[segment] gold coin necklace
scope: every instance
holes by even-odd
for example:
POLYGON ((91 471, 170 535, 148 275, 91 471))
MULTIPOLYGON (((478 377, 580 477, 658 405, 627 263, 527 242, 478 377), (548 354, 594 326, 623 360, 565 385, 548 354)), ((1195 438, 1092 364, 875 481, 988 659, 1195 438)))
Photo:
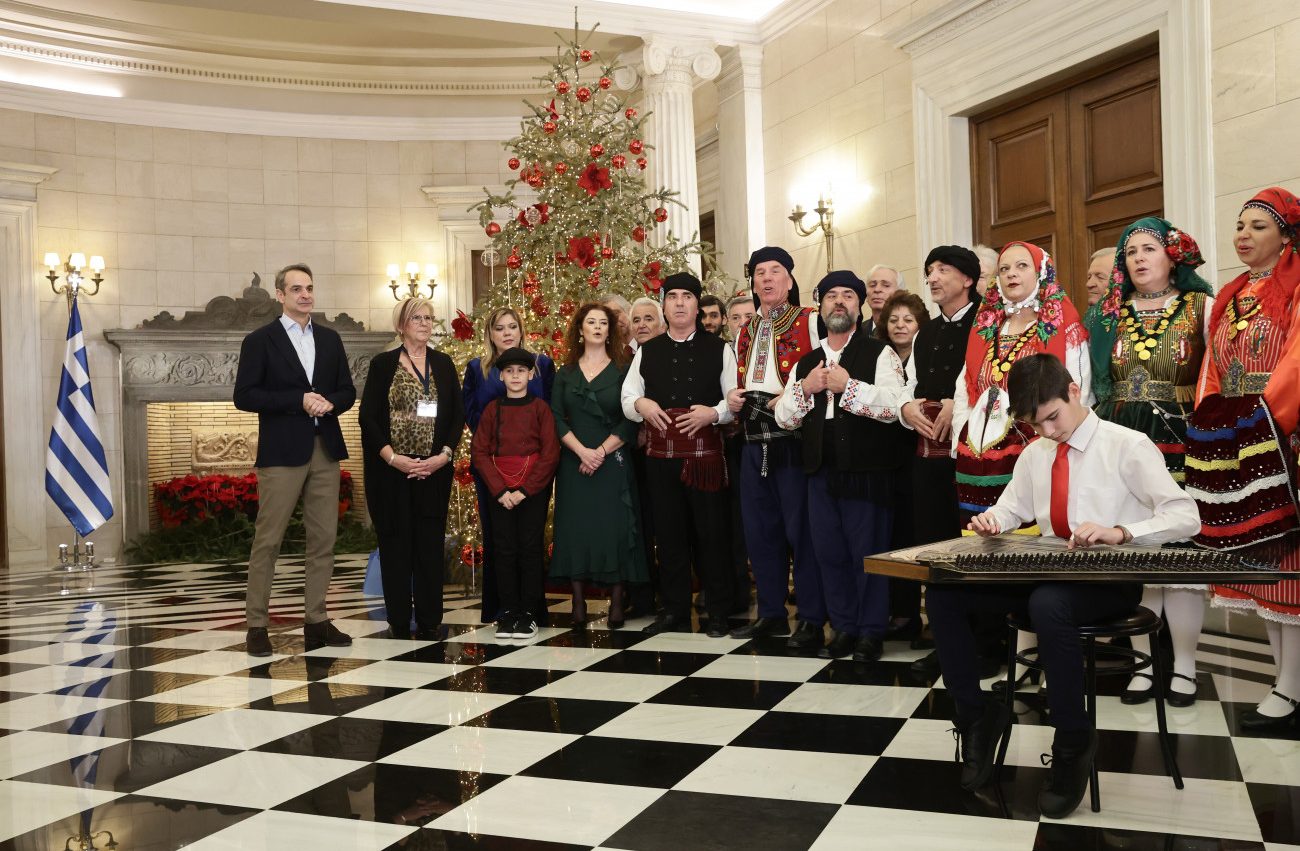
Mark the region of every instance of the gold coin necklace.
POLYGON ((1145 361, 1150 359, 1159 339, 1168 328, 1173 318, 1184 304, 1188 296, 1181 292, 1155 324, 1152 330, 1148 331, 1145 325, 1134 309, 1131 301, 1125 302, 1121 308, 1121 321, 1124 333, 1128 335, 1133 350, 1139 359, 1145 361))
POLYGON ((1239 332, 1246 330, 1250 323, 1250 319, 1262 309, 1262 301, 1252 295, 1241 297, 1242 302, 1250 302, 1247 310, 1243 313, 1238 314, 1237 298, 1230 299, 1225 309, 1225 320, 1229 326, 1228 334, 1230 339, 1234 339, 1239 332))
POLYGON ((996 355, 998 345, 996 339, 990 347, 986 359, 990 363, 992 377, 995 382, 1000 382, 1006 375, 1017 358, 1019 353, 1036 332, 1036 321, 1019 334, 1006 355, 1002 358, 996 355))

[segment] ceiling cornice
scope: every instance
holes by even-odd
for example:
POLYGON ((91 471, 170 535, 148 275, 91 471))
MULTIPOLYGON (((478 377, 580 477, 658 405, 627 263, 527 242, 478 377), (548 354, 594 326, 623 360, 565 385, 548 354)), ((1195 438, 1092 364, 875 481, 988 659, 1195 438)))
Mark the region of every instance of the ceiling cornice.
POLYGON ((507 140, 519 134, 521 118, 516 116, 464 117, 418 117, 289 113, 193 105, 125 98, 106 98, 74 93, 30 89, 26 87, 0 83, 0 107, 100 121, 194 130, 246 133, 273 136, 396 141, 440 141, 507 140))

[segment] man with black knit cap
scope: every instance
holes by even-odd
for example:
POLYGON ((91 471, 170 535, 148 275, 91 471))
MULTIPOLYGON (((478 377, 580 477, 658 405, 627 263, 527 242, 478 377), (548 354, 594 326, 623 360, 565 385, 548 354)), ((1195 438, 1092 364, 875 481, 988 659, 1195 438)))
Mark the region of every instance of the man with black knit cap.
POLYGON ((865 283, 850 271, 833 271, 823 278, 815 291, 827 335, 818 348, 800 359, 774 412, 781 427, 801 429, 804 471, 807 475, 809 525, 832 628, 831 642, 819 653, 825 658, 842 658, 852 653, 855 662, 872 662, 879 659, 889 618, 888 579, 863 573, 861 558, 889 547, 893 510, 891 498, 893 472, 901 466, 907 432, 897 425, 898 408, 910 398, 902 364, 892 347, 874 336, 859 332, 867 291, 865 283))
POLYGON ((708 612, 706 631, 713 638, 727 635, 727 612, 732 600, 732 574, 728 551, 730 539, 730 501, 720 425, 732 421, 726 398, 735 384, 736 364, 730 346, 719 336, 705 332, 699 322, 700 281, 688 272, 670 275, 663 283, 663 306, 668 331, 639 346, 623 384, 621 397, 624 414, 632 421, 647 423, 646 465, 647 495, 656 531, 662 611, 645 633, 690 632, 692 557, 703 582, 708 612))
POLYGON ((798 432, 782 428, 776 421, 773 409, 798 360, 816 348, 819 341, 815 310, 800 307, 798 287, 793 275, 794 261, 784 249, 768 246, 753 252, 746 268, 758 313, 738 336, 736 357, 738 365, 737 387, 728 398, 729 408, 741 421, 745 443, 741 458, 742 511, 747 546, 758 595, 758 620, 733 632, 733 637, 777 636, 790 634, 785 604, 789 582, 789 553, 793 551, 798 627, 787 643, 792 650, 815 651, 823 647, 823 630, 827 615, 822 586, 807 527, 806 484, 798 432))

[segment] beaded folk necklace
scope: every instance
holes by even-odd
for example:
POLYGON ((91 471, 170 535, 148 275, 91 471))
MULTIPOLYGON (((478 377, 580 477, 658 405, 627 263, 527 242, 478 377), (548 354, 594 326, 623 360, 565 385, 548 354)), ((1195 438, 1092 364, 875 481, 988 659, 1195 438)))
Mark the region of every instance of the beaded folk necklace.
POLYGON ((1159 339, 1168 328, 1173 318, 1184 305, 1188 297, 1188 293, 1181 293, 1167 309, 1151 331, 1147 331, 1144 323, 1140 320, 1132 306, 1132 302, 1125 302, 1121 308, 1121 319, 1122 331, 1128 335, 1137 357, 1144 361, 1150 359, 1159 339))

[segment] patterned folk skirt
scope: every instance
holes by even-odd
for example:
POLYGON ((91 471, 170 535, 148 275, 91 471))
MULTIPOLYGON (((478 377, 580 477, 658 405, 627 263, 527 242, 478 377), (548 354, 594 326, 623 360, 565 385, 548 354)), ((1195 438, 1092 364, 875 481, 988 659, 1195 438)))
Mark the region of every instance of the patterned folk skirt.
POLYGON ((1010 480, 1016 461, 1025 448, 1036 436, 1028 426, 1015 423, 1001 440, 977 456, 969 443, 965 427, 959 437, 956 464, 956 477, 959 509, 963 526, 970 518, 987 510, 995 504, 1010 480))
MULTIPOLYGON (((1197 502, 1203 526, 1194 542, 1203 547, 1222 550, 1238 549, 1268 541, 1295 541, 1281 567, 1285 570, 1300 570, 1300 518, 1295 487, 1295 465, 1288 446, 1259 393, 1232 397, 1213 394, 1203 399, 1194 412, 1187 430, 1186 455, 1186 490, 1197 502)), ((1300 581, 1284 581, 1271 585, 1214 585, 1215 605, 1256 609, 1263 617, 1289 623, 1300 623, 1300 581)))

